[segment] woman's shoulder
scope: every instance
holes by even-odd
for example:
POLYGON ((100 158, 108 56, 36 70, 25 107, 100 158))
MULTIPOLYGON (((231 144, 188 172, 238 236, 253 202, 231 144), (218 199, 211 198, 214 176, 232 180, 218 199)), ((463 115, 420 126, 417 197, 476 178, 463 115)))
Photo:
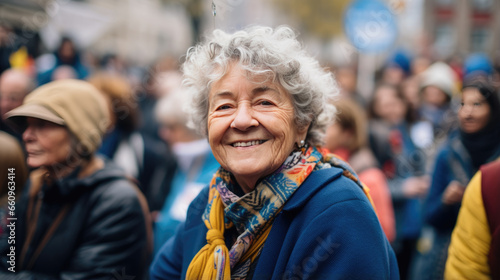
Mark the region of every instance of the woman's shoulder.
POLYGON ((445 141, 440 144, 437 148, 437 151, 435 160, 436 162, 440 161, 444 162, 448 161, 452 158, 458 158, 465 162, 469 155, 463 144, 462 139, 458 130, 453 130, 450 134, 445 141))
POLYGON ((81 180, 80 183, 91 190, 91 197, 95 199, 112 202, 113 201, 124 203, 133 201, 136 202, 138 195, 138 182, 126 175, 124 171, 113 163, 113 162, 106 160, 104 167, 93 174, 81 180))
POLYGON ((336 178, 323 187, 320 191, 321 195, 326 195, 331 196, 330 199, 332 203, 336 203, 349 200, 358 200, 367 201, 367 197, 359 180, 356 174, 348 169, 344 169, 341 167, 333 167, 329 169, 337 169, 342 174, 336 178))
POLYGON ((357 178, 353 173, 346 169, 336 166, 331 166, 333 167, 317 170, 312 172, 303 184, 290 199, 285 206, 284 210, 291 210, 297 208, 313 207, 319 210, 328 208, 336 204, 346 202, 350 202, 355 204, 360 203, 370 203, 357 178))

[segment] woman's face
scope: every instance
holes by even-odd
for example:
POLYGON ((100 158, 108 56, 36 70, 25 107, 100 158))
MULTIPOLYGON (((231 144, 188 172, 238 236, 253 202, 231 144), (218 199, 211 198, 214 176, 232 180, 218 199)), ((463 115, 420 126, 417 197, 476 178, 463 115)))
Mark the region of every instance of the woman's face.
POLYGON ((27 160, 27 164, 33 168, 43 167, 41 166, 49 167, 57 164, 61 164, 65 165, 65 161, 69 159, 71 149, 70 132, 63 126, 40 119, 27 117, 27 127, 22 136, 25 143, 26 149, 28 155, 27 160))
POLYGON ((490 106, 487 102, 483 95, 475 88, 465 88, 462 93, 462 97, 461 106, 458 113, 459 120, 461 129, 467 133, 474 133, 479 131, 487 125, 489 121, 491 110, 490 106))
POLYGON ((209 95, 208 126, 208 139, 214 155, 223 168, 232 173, 245 193, 253 190, 257 181, 275 171, 281 165, 294 149, 295 144, 305 139, 307 127, 299 130, 294 121, 294 107, 290 96, 279 84, 260 78, 248 79, 239 65, 233 63, 226 74, 218 81, 213 83, 209 95))
POLYGON ((406 107, 404 101, 399 98, 395 90, 389 87, 380 87, 375 93, 375 100, 374 109, 375 113, 383 119, 393 124, 398 124, 404 120, 406 112, 406 107))

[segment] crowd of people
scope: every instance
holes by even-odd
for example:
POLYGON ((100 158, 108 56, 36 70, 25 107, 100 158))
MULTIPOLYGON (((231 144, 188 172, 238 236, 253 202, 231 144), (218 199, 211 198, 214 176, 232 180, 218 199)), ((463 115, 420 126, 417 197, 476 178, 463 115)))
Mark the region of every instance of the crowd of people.
POLYGON ((23 279, 108 279, 124 275, 147 279, 334 279, 444 279, 486 279, 500 276, 495 260, 499 260, 500 222, 493 196, 500 193, 499 180, 491 179, 500 169, 495 161, 500 158, 500 68, 487 55, 476 53, 444 62, 398 50, 388 58, 376 75, 376 86, 368 98, 356 92, 356 67, 345 65, 327 68, 306 53, 290 28, 253 27, 231 34, 216 30, 211 37, 188 50, 186 57, 163 59, 146 70, 138 71, 113 54, 91 64, 68 36, 62 39, 57 51, 14 65, 7 62, 14 51, 1 53, 7 65, 0 74, 0 182, 0 274, 23 279), (11 219, 15 218, 15 243, 10 243, 11 219))

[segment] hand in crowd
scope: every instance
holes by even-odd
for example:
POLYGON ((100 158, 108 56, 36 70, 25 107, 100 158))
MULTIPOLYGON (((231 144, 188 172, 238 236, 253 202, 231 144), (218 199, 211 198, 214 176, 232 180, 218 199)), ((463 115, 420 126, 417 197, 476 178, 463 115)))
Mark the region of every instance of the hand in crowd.
POLYGON ((422 198, 426 196, 428 192, 428 190, 430 186, 430 180, 429 176, 414 176, 416 177, 411 177, 405 180, 403 184, 403 192, 405 196, 405 197, 412 198, 422 198))
POLYGON ((464 186, 457 181, 452 181, 446 188, 442 196, 442 202, 447 205, 450 205, 455 204, 461 202, 464 194, 465 188, 465 186, 464 186))

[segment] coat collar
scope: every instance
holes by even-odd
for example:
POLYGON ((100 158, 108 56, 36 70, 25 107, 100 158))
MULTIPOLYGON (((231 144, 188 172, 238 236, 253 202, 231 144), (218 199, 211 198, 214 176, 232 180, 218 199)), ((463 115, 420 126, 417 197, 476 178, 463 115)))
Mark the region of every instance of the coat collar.
POLYGON ((296 191, 284 206, 282 211, 291 211, 301 207, 313 196, 321 189, 332 181, 336 179, 342 175, 343 169, 335 167, 329 168, 313 171, 308 177, 296 191))

